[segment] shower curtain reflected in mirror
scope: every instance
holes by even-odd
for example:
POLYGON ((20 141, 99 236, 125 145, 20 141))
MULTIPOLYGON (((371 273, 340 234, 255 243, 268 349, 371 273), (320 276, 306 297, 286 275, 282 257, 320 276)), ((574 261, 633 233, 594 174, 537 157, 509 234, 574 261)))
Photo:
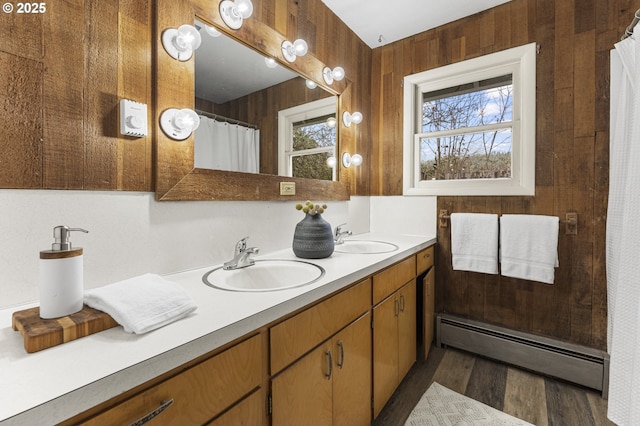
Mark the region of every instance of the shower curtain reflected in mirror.
POLYGON ((260 130, 216 120, 202 115, 200 125, 195 132, 194 153, 194 164, 196 168, 200 168, 235 171, 251 173, 259 173, 260 154, 259 149, 260 130))

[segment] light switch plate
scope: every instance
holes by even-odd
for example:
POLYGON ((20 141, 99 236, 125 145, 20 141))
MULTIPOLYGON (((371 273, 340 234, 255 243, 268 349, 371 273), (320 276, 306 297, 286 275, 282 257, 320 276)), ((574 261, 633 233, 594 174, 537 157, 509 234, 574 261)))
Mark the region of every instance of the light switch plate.
POLYGON ((280 182, 280 195, 295 195, 295 182, 280 182))
POLYGON ((120 100, 120 132, 122 135, 138 137, 144 137, 148 135, 147 116, 147 106, 148 105, 125 99, 120 100))

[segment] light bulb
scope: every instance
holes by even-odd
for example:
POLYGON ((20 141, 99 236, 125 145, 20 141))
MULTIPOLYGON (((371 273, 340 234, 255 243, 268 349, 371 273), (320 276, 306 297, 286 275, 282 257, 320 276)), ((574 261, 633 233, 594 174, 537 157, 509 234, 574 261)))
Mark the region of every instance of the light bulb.
POLYGON ((179 27, 176 37, 174 39, 174 44, 179 51, 192 51, 196 49, 200 46, 201 42, 201 38, 199 32, 191 25, 186 24, 179 27))
POLYGON ((288 62, 294 62, 297 56, 301 56, 305 55, 308 51, 308 46, 306 42, 302 39, 298 39, 293 42, 286 40, 282 43, 281 48, 283 56, 288 62))
POLYGON ((253 10, 253 5, 251 1, 249 0, 236 0, 235 3, 235 8, 242 18, 245 19, 249 18, 252 14, 253 10))
POLYGON ((327 84, 332 84, 334 80, 338 81, 342 80, 345 76, 345 70, 341 67, 336 67, 332 70, 328 67, 323 68, 323 78, 327 84))
POLYGON ((275 59, 270 57, 265 57, 265 63, 267 67, 272 68, 276 68, 278 64, 277 63, 275 59))
POLYGON ((330 117, 326 119, 326 124, 328 128, 335 128, 336 126, 336 121, 335 117, 330 117))
POLYGON ((305 83, 306 87, 310 89, 315 89, 317 86, 317 84, 312 80, 307 79, 305 83))
POLYGON ((352 114, 347 111, 346 110, 343 114, 342 119, 343 117, 343 123, 346 127, 350 127, 351 123, 357 124, 361 123, 363 119, 363 115, 359 112, 355 112, 352 114))
POLYGON ((342 158, 342 163, 345 168, 349 168, 351 165, 358 166, 362 164, 363 160, 362 156, 359 154, 350 155, 348 152, 344 152, 342 158))
POLYGON ((169 28, 163 31, 162 36, 162 44, 166 52, 172 57, 181 61, 186 61, 190 59, 193 54, 193 51, 199 47, 201 43, 201 38, 200 34, 196 28, 188 24, 184 24, 177 29, 173 28, 169 28))
POLYGON ((332 72, 333 74, 333 79, 337 81, 341 81, 345 76, 345 72, 343 68, 338 66, 339 67, 335 67, 332 72))
POLYGON ((222 33, 212 26, 205 25, 205 30, 207 33, 208 34, 213 37, 217 37, 221 36, 222 33))
POLYGON ((335 157, 333 156, 331 156, 327 158, 326 162, 327 166, 331 168, 335 168, 337 163, 337 161, 335 157))

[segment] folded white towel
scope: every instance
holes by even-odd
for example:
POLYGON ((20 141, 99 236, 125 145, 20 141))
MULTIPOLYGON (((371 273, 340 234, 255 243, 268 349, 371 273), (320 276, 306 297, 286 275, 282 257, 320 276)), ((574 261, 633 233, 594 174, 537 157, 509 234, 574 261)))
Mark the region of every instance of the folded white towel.
POLYGON ((498 274, 498 216, 494 214, 466 213, 453 213, 450 218, 451 226, 451 244, 453 269, 493 274, 498 274))
POLYGON ((559 266, 557 249, 558 243, 559 218, 552 216, 530 215, 502 215, 500 220, 501 246, 501 274, 506 276, 553 284, 554 280, 554 268, 559 266))
POLYGON ((191 298, 179 284, 167 280, 158 275, 152 274, 147 274, 86 291, 84 295, 84 302, 89 306, 107 313, 129 333, 141 334, 158 328, 184 317, 194 311, 197 307, 191 298))

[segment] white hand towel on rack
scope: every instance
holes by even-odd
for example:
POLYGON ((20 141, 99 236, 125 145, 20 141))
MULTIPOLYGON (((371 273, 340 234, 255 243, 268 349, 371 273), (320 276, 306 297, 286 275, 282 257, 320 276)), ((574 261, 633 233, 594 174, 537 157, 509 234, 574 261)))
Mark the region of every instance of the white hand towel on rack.
POLYGON ((86 291, 84 295, 84 302, 89 306, 107 313, 129 333, 141 334, 161 327, 186 316, 197 308, 192 299, 179 284, 169 281, 158 275, 152 274, 147 274, 86 291))
POLYGON ((558 244, 559 218, 553 216, 531 215, 502 215, 500 219, 500 242, 501 274, 505 276, 552 284, 554 280, 554 268, 559 266, 557 248, 558 244))
POLYGON ((451 244, 453 269, 493 274, 498 274, 498 216, 494 214, 472 213, 454 213, 450 215, 451 229, 451 244))

